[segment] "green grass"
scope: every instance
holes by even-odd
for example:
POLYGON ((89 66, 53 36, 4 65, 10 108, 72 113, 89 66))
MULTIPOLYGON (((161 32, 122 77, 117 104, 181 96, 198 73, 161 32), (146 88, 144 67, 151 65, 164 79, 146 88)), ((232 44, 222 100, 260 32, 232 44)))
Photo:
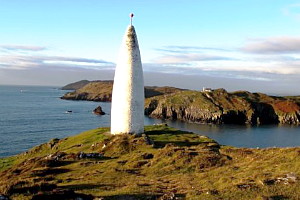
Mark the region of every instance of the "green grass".
POLYGON ((1 158, 0 159, 0 172, 1 172, 9 168, 13 165, 15 160, 16 160, 16 157, 11 156, 13 157, 1 158))
POLYGON ((145 133, 158 145, 156 146, 162 147, 169 143, 176 144, 174 145, 181 146, 188 146, 197 145, 202 143, 206 143, 215 142, 215 141, 209 138, 204 136, 196 135, 195 133, 182 131, 163 125, 158 125, 160 126, 146 126, 145 129, 145 133))

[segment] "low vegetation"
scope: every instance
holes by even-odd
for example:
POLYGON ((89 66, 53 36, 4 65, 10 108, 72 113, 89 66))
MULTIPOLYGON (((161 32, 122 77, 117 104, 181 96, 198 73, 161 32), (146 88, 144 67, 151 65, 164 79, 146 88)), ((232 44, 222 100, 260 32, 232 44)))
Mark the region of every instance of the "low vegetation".
POLYGON ((78 135, 62 139, 53 139, 22 154, 12 157, 0 159, 0 195, 14 199, 97 199, 215 199, 235 199, 239 200, 248 199, 300 199, 300 148, 276 148, 256 149, 221 146, 210 138, 193 133, 176 130, 165 125, 145 126, 145 132, 142 136, 122 135, 109 135, 109 128, 100 128, 82 133, 78 135))

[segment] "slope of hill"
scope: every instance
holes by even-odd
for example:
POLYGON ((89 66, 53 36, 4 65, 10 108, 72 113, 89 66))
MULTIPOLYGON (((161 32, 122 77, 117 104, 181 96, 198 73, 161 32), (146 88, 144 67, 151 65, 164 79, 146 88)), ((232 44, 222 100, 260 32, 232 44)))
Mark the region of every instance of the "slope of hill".
POLYGON ((113 81, 92 81, 94 82, 90 82, 82 87, 72 92, 70 92, 66 93, 63 97, 60 98, 67 100, 80 100, 95 101, 99 101, 104 102, 111 101, 113 81))
POLYGON ((80 81, 68 84, 60 89, 65 90, 76 90, 80 88, 81 88, 87 84, 91 82, 91 81, 86 80, 82 80, 80 81))
POLYGON ((49 142, 33 148, 27 152, 13 157, 0 159, 0 198, 29 200, 30 199, 114 199, 122 200, 153 199, 230 199, 234 200, 265 199, 299 199, 300 193, 300 158, 299 154, 300 148, 276 148, 260 149, 238 148, 222 146, 207 137, 188 132, 176 130, 163 125, 145 127, 145 134, 139 138, 129 135, 110 135, 107 128, 101 128, 63 139, 54 139, 49 142))
MULTIPOLYGON (((111 100, 112 93, 113 81, 93 81, 86 84, 82 87, 72 92, 70 92, 66 93, 63 97, 60 98, 67 100, 84 100, 93 101, 110 102, 111 100)), ((164 94, 168 94, 184 90, 182 89, 171 87, 164 87, 146 86, 145 89, 145 97, 147 98, 155 96, 164 94)))

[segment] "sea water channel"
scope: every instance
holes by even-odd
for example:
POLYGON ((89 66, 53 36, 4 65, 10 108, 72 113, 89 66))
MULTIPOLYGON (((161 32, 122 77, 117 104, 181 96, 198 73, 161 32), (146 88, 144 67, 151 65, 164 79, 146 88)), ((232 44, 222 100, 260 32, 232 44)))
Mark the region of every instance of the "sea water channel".
MULTIPOLYGON (((0 86, 0 157, 11 156, 25 151, 34 146, 48 141, 53 138, 62 138, 77 134, 83 131, 100 127, 106 127, 110 126, 110 103, 82 101, 73 101, 61 100, 60 98, 66 91, 53 87, 29 86, 0 86), (92 113, 92 109, 100 105, 107 114, 102 116, 98 116, 92 113)), ((285 147, 300 146, 300 126, 275 125, 261 126, 229 125, 196 124, 177 121, 162 120, 145 117, 145 124, 148 125, 162 123, 167 123, 168 125, 178 129, 189 131, 208 136, 221 144, 242 147, 262 148, 267 147, 285 147)))

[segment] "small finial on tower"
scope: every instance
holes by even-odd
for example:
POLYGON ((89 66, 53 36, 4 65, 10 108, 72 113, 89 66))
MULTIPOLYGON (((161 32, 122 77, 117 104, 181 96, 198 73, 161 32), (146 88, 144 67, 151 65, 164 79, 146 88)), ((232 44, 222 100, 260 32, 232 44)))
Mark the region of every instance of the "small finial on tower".
POLYGON ((134 15, 133 13, 130 13, 129 17, 130 15, 130 24, 132 27, 132 19, 134 15))

